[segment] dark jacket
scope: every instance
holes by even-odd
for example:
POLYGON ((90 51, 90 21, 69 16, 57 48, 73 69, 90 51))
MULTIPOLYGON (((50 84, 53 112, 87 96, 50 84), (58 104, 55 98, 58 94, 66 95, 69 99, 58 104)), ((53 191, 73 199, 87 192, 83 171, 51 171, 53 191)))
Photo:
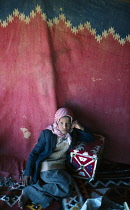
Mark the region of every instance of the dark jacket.
MULTIPOLYGON (((39 138, 38 137, 38 142, 35 146, 30 155, 27 162, 26 169, 24 173, 24 175, 31 176, 33 177, 33 182, 36 183, 36 182, 39 178, 40 172, 40 168, 41 164, 46 158, 50 156, 56 146, 57 138, 58 137, 49 130, 47 129, 42 131, 39 138)), ((92 134, 85 129, 84 131, 79 130, 74 128, 72 133, 71 134, 72 138, 72 142, 68 150, 67 154, 67 158, 69 158, 69 151, 76 145, 78 141, 86 142, 90 142, 94 141, 94 138, 92 134)), ((67 161, 68 163, 70 162, 68 161, 67 161)))

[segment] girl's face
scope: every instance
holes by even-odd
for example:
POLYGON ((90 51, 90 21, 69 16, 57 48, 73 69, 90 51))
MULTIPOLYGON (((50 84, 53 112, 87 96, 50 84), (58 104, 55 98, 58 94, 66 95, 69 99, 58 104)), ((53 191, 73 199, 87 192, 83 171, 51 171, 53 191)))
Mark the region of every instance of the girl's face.
POLYGON ((71 121, 70 117, 66 116, 61 118, 60 119, 58 122, 58 127, 62 134, 63 133, 64 134, 69 133, 70 130, 72 125, 71 122, 71 121))

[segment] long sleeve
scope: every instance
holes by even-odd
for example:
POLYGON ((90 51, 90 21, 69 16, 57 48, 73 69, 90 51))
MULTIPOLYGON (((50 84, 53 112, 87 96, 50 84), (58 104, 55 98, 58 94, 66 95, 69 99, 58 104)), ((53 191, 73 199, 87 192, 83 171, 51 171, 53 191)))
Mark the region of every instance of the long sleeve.
POLYGON ((35 168, 36 162, 39 155, 44 149, 46 141, 45 140, 45 135, 43 131, 42 131, 38 139, 38 143, 36 144, 34 148, 30 154, 26 165, 26 169, 24 173, 24 175, 28 175, 28 176, 32 175, 35 168))
POLYGON ((24 173, 24 175, 33 176, 33 181, 36 182, 39 175, 39 174, 41 163, 44 160, 52 153, 56 145, 56 135, 51 132, 51 131, 47 129, 42 131, 39 138, 38 137, 38 142, 30 154, 27 162, 26 169, 24 173))
POLYGON ((95 141, 93 134, 86 129, 88 128, 84 128, 84 131, 80 130, 79 129, 77 133, 78 139, 78 140, 84 142, 89 143, 95 141))

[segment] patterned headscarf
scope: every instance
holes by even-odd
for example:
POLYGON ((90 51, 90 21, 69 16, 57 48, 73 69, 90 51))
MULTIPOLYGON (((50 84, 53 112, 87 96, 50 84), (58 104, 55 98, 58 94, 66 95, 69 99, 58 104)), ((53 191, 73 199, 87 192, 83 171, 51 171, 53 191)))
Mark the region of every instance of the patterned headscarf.
POLYGON ((70 117, 71 121, 72 124, 73 118, 73 113, 67 108, 61 108, 57 110, 54 117, 54 122, 53 124, 48 126, 47 129, 51 130, 53 133, 60 137, 64 137, 68 138, 69 141, 71 141, 71 136, 70 134, 73 130, 72 128, 69 132, 69 133, 65 134, 61 133, 61 132, 58 127, 58 123, 61 118, 66 116, 70 117))
POLYGON ((73 114, 70 109, 66 108, 61 108, 57 110, 54 117, 54 123, 58 123, 61 118, 66 116, 70 117, 71 121, 72 124, 73 118, 73 114))

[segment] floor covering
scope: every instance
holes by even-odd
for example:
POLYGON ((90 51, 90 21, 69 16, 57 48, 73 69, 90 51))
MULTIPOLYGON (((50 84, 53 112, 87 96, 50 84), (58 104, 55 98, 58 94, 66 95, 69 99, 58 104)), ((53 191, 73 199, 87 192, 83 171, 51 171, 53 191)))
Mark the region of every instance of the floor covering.
MULTIPOLYGON (((72 197, 62 199, 58 201, 54 201, 51 206, 48 207, 44 210, 80 210, 87 199, 96 198, 100 196, 110 201, 111 201, 112 204, 116 204, 123 205, 124 202, 128 202, 127 203, 130 208, 130 167, 129 165, 109 162, 110 163, 101 163, 96 172, 95 177, 93 181, 89 182, 87 180, 83 179, 74 178, 75 180, 73 188, 73 193, 72 197)), ((10 178, 6 178, 0 177, 0 210, 19 210, 18 204, 18 200, 21 193, 21 191, 23 187, 21 182, 16 183, 10 176, 10 178)), ((40 205, 36 205, 31 202, 30 202, 26 205, 25 210, 42 210, 42 207, 40 205)), ((109 209, 113 209, 112 205, 109 209)), ((105 206, 103 210, 107 209, 105 206)))

